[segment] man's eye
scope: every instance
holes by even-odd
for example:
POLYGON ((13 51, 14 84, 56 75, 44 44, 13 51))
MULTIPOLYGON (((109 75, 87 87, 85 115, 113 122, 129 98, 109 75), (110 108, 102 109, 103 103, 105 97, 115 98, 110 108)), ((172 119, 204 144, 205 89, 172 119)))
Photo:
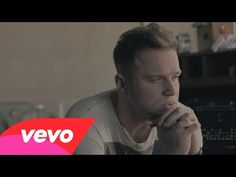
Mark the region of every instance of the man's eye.
POLYGON ((151 82, 157 82, 162 81, 162 78, 156 78, 154 79, 150 79, 151 82))
POLYGON ((173 76, 172 79, 174 80, 178 80, 180 76, 173 76))

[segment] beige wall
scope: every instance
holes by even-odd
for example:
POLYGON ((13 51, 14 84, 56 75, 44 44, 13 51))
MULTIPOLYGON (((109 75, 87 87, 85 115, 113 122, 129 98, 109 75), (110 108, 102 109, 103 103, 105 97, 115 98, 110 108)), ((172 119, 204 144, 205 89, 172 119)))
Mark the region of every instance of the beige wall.
MULTIPOLYGON (((83 97, 91 95, 106 89, 115 87, 114 80, 115 69, 113 63, 112 52, 116 42, 120 34, 128 29, 141 24, 141 23, 86 23, 5 23, 0 23, 0 102, 20 101, 43 102, 56 102, 71 103, 83 97)), ((182 23, 172 22, 162 23, 161 24, 173 30, 175 36, 180 32, 187 32, 191 33, 192 49, 193 52, 197 51, 197 38, 196 29, 191 27, 192 23, 182 23)), ((236 30, 236 24, 234 23, 234 30, 236 30)))
POLYGON ((85 96, 94 94, 105 89, 114 87, 114 79, 115 69, 113 64, 112 53, 113 49, 118 38, 121 33, 130 28, 139 25, 139 23, 0 23, 0 94, 1 102, 10 101, 31 101, 35 102, 60 101, 67 102, 76 100, 85 96))

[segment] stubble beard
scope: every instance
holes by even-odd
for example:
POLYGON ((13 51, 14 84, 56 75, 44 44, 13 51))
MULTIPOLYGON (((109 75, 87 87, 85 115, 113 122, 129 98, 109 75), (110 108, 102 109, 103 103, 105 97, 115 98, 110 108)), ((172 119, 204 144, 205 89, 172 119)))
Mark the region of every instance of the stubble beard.
POLYGON ((160 109, 153 111, 155 110, 149 110, 151 109, 147 108, 143 105, 139 103, 137 103, 129 102, 129 109, 133 117, 136 117, 134 118, 141 120, 139 119, 145 120, 152 121, 163 115, 165 112, 165 110, 164 109, 160 109))

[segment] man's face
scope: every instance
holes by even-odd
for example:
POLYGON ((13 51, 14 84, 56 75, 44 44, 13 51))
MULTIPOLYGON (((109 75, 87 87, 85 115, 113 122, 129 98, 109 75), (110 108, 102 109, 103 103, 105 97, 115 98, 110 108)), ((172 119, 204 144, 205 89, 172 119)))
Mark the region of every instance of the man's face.
POLYGON ((181 73, 177 54, 174 50, 170 49, 157 49, 159 50, 152 49, 141 52, 135 60, 135 64, 133 72, 131 78, 128 82, 128 100, 131 111, 138 115, 142 115, 146 116, 150 119, 155 118, 161 115, 167 111, 170 111, 176 108, 178 102, 179 96, 179 81, 178 79, 181 73))

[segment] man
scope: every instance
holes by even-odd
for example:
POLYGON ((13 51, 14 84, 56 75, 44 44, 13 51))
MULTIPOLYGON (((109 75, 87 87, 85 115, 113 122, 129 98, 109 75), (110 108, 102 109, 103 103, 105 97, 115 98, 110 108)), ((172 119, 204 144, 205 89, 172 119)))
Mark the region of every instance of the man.
POLYGON ((117 89, 107 91, 82 100, 73 105, 68 112, 66 117, 92 117, 96 118, 95 123, 76 150, 75 154, 200 154, 202 146, 202 135, 200 125, 194 112, 186 106, 178 102, 179 96, 179 77, 181 73, 177 53, 177 43, 175 37, 163 27, 153 23, 143 27, 137 27, 122 34, 113 52, 114 61, 117 71, 115 78, 117 89))

